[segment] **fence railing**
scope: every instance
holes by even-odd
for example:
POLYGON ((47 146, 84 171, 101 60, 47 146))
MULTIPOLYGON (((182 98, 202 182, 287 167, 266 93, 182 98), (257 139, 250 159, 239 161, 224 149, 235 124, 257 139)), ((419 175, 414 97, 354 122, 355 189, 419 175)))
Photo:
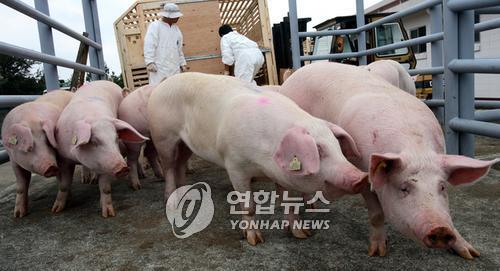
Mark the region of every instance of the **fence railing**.
MULTIPOLYGON (((90 34, 88 38, 72 30, 63 24, 51 18, 47 0, 34 0, 35 8, 32 7, 18 0, 0 0, 0 3, 32 18, 38 21, 38 30, 40 41, 41 52, 39 52, 0 41, 0 54, 8 55, 43 62, 43 70, 47 91, 49 91, 60 88, 57 70, 57 66, 67 67, 72 69, 92 73, 92 80, 105 79, 105 70, 97 9, 96 0, 82 0, 82 5, 86 32, 90 34), (90 66, 85 65, 54 56, 55 54, 52 32, 53 28, 81 42, 90 46, 89 54, 90 66)), ((0 109, 11 108, 25 102, 31 101, 40 96, 36 95, 12 95, 6 96, 0 96, 0 109)), ((8 156, 5 150, 0 150, 0 164, 8 161, 8 156)))
POLYGON ((500 120, 500 105, 499 101, 475 101, 474 90, 474 73, 500 73, 500 59, 474 59, 474 33, 500 28, 500 18, 474 24, 474 12, 481 14, 500 14, 500 0, 430 0, 424 1, 414 6, 365 25, 363 0, 356 0, 357 9, 357 28, 353 29, 330 30, 313 32, 298 32, 297 19, 296 0, 289 0, 293 69, 299 69, 302 61, 325 60, 350 58, 357 57, 360 65, 366 64, 366 56, 390 50, 398 49, 421 44, 431 43, 431 59, 432 67, 428 68, 409 70, 410 75, 423 74, 432 74, 433 99, 424 101, 431 108, 445 128, 447 153, 474 156, 474 135, 482 135, 496 138, 500 138, 500 125, 488 122, 500 120), (366 42, 361 36, 367 31, 423 10, 429 10, 431 22, 431 34, 425 36, 365 50, 366 42), (343 53, 309 56, 301 56, 299 49, 299 38, 338 35, 346 35, 353 34, 358 36, 358 52, 343 53), (495 109, 491 110, 476 111, 475 109, 495 109))

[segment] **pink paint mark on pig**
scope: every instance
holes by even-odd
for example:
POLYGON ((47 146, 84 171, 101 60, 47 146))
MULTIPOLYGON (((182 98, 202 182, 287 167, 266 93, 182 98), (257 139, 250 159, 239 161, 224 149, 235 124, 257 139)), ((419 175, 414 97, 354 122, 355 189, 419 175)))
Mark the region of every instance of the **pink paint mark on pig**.
POLYGON ((270 104, 270 101, 268 97, 262 97, 264 96, 260 97, 257 100, 258 103, 263 105, 270 104))

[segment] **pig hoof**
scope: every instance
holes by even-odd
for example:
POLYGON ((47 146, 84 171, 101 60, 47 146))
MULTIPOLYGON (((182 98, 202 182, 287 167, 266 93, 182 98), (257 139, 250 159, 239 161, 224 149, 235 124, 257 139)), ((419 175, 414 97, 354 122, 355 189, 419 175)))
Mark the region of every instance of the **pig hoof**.
POLYGON ((131 186, 132 189, 138 191, 136 190, 140 190, 142 189, 142 185, 141 185, 140 181, 136 181, 138 182, 132 182, 130 186, 131 186))
POLYGON ((102 207, 102 215, 104 218, 111 217, 115 217, 116 215, 113 206, 110 204, 102 207))
POLYGON ((258 230, 254 229, 250 229, 248 230, 244 230, 244 235, 246 236, 247 240, 248 243, 253 246, 257 245, 259 243, 264 243, 264 239, 261 232, 258 230))
POLYGON ((17 206, 16 204, 14 211, 14 217, 17 218, 21 218, 25 216, 26 216, 27 212, 25 207, 23 206, 17 206))
POLYGON ((293 229, 293 227, 291 231, 293 236, 298 239, 305 239, 312 235, 311 231, 308 229, 293 229))
POLYGON ((62 209, 63 211, 65 207, 65 203, 64 201, 56 200, 53 205, 52 210, 53 213, 58 213, 62 211, 62 209))
POLYGON ((464 240, 464 243, 460 242, 454 244, 449 250, 449 251, 458 255, 465 259, 472 260, 475 258, 473 257, 479 257, 480 255, 479 251, 477 250, 464 240))
POLYGON ((98 183, 98 179, 97 176, 93 175, 95 176, 82 176, 81 181, 82 184, 92 184, 94 185, 98 183))
POLYGON ((387 246, 387 242, 385 241, 379 240, 381 241, 371 241, 368 250, 368 255, 371 256, 377 256, 377 255, 382 257, 386 255, 387 251, 386 246, 387 246))

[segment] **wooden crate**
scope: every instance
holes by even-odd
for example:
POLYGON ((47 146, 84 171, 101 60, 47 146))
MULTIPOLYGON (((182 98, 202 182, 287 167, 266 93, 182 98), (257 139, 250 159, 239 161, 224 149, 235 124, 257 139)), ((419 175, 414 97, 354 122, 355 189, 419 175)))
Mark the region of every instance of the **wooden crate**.
MULTIPOLYGON (((230 24, 236 30, 258 43, 265 52, 266 64, 259 75, 260 81, 266 84, 278 84, 276 71, 271 29, 268 11, 267 0, 177 0, 172 2, 178 4, 184 16, 179 20, 178 24, 183 34, 184 39, 183 50, 186 58, 189 71, 201 72, 215 74, 223 74, 224 67, 221 61, 219 29, 221 24, 230 24)), ((144 40, 148 25, 159 18, 157 14, 166 1, 150 0, 141 0, 136 2, 121 16, 114 23, 116 37, 125 85, 132 90, 148 83, 148 76, 145 65, 143 52, 144 40)))

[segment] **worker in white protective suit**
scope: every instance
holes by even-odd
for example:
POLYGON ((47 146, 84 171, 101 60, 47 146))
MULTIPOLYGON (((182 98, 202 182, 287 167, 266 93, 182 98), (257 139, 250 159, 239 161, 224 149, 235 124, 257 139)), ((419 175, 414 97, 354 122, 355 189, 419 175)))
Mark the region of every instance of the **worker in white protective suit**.
POLYGON ((228 25, 222 25, 219 29, 219 34, 221 38, 221 45, 222 61, 225 65, 225 75, 229 75, 229 70, 230 66, 234 65, 234 76, 247 82, 251 82, 255 83, 254 78, 264 63, 264 58, 262 53, 259 48, 257 43, 240 34, 235 31, 228 25))
POLYGON ((186 62, 182 49, 183 45, 183 37, 179 28, 176 24, 178 20, 182 15, 178 6, 172 3, 166 3, 160 13, 161 19, 150 24, 145 37, 144 46, 144 57, 149 75, 149 84, 154 85, 169 77, 178 73, 187 71, 186 62))

